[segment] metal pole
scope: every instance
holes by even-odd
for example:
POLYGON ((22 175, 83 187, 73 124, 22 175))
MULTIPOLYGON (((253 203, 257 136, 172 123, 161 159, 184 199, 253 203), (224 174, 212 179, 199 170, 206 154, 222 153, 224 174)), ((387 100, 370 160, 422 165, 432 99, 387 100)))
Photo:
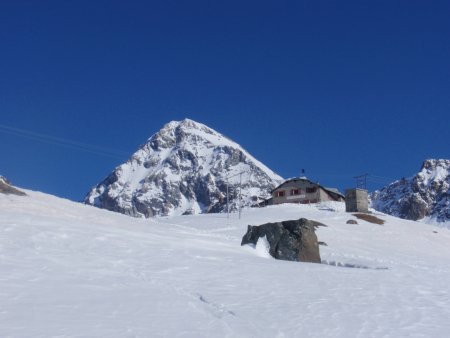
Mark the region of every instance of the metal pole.
POLYGON ((227 218, 229 218, 229 189, 228 178, 227 176, 226 187, 226 192, 227 196, 226 194, 227 204, 227 218))
MULTIPOLYGON (((231 176, 226 176, 227 188, 227 210, 228 216, 227 216, 229 219, 229 179, 238 175, 240 176, 239 189, 238 197, 239 201, 238 200, 239 216, 239 220, 241 217, 241 195, 242 178, 242 174, 246 172, 244 171, 241 172, 231 176)), ((232 192, 234 193, 237 191, 235 190, 232 192)))
POLYGON ((354 179, 356 179, 356 188, 365 189, 366 191, 367 187, 367 177, 369 174, 365 173, 367 174, 358 175, 360 176, 355 176, 354 179))
POLYGON ((241 188, 242 182, 242 172, 238 175, 240 175, 239 192, 239 219, 241 219, 241 207, 242 209, 241 200, 241 194, 242 186, 241 188))

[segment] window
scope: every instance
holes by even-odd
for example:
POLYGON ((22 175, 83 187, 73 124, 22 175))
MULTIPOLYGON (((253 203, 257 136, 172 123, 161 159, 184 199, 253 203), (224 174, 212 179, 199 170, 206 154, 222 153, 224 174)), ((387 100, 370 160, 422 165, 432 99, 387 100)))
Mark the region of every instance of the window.
POLYGON ((285 195, 285 191, 281 190, 279 192, 278 190, 275 194, 276 197, 284 197, 285 195))
POLYGON ((291 196, 295 195, 299 195, 300 193, 300 189, 292 189, 290 190, 290 194, 291 196))
POLYGON ((310 188, 306 188, 306 193, 314 193, 318 190, 317 189, 316 187, 312 187, 310 188))

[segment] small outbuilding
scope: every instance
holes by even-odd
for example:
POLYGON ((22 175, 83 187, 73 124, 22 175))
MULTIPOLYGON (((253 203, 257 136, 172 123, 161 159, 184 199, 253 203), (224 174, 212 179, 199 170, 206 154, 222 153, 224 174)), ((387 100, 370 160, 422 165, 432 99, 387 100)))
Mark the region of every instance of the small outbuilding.
POLYGON ((293 203, 298 203, 302 204, 315 203, 326 201, 338 201, 342 202, 345 201, 345 197, 336 189, 326 188, 317 183, 311 181, 305 177, 298 178, 294 178, 287 180, 274 189, 272 191, 272 204, 293 203))
POLYGON ((346 189, 345 194, 346 208, 346 212, 361 212, 368 213, 368 191, 364 189, 354 188, 352 189, 346 189))

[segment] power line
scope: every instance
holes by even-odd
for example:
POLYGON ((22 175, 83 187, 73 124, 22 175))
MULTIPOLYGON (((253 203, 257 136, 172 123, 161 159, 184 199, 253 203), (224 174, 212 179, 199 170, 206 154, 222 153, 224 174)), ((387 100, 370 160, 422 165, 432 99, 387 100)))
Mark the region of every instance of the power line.
POLYGON ((374 175, 371 174, 370 177, 374 179, 384 180, 392 182, 396 180, 396 179, 391 178, 382 176, 374 175))
POLYGON ((394 182, 395 180, 392 181, 388 180, 374 179, 370 179, 372 178, 368 177, 368 181, 373 183, 388 184, 394 182))
MULTIPOLYGON (((242 200, 241 202, 242 196, 242 174, 247 173, 249 172, 244 170, 231 176, 226 176, 226 190, 227 194, 226 198, 227 202, 227 218, 229 218, 229 179, 235 177, 239 175, 239 186, 238 203, 239 219, 241 219, 242 207, 242 200)), ((251 173, 250 171, 250 175, 251 177, 251 173)))
POLYGON ((1 132, 29 139, 47 143, 67 148, 90 153, 98 155, 122 159, 130 155, 125 152, 115 149, 99 146, 84 143, 80 142, 57 137, 45 134, 35 132, 23 129, 0 124, 0 132, 1 132))

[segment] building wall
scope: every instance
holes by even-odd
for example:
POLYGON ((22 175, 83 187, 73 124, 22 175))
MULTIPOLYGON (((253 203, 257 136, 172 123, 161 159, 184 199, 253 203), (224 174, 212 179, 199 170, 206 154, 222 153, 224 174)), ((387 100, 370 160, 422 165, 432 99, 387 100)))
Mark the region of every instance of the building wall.
POLYGON ((284 184, 279 188, 274 191, 272 195, 273 197, 273 204, 290 203, 317 203, 320 199, 320 193, 321 189, 318 185, 308 181, 300 180, 298 181, 291 181, 284 184), (291 195, 291 189, 299 189, 299 195, 291 195), (277 196, 279 191, 284 191, 284 196, 277 196), (315 189, 315 192, 306 192, 306 189, 315 189))
POLYGON ((347 189, 345 193, 346 195, 346 211, 349 212, 368 212, 368 194, 367 190, 354 188, 356 189, 347 189))
POLYGON ((320 201, 334 201, 334 200, 325 190, 321 189, 320 190, 320 201))

